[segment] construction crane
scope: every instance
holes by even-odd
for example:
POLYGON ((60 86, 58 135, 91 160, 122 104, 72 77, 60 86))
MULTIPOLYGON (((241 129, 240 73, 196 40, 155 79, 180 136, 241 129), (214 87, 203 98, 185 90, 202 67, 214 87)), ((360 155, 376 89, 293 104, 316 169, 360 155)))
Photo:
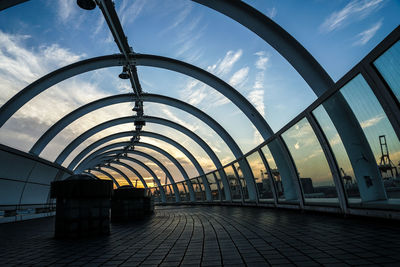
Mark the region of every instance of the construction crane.
POLYGON ((346 186, 347 185, 351 185, 353 183, 352 178, 351 176, 347 175, 343 169, 344 168, 340 168, 340 170, 342 173, 342 178, 344 181, 346 186))
POLYGON ((387 173, 389 170, 391 174, 391 177, 398 177, 398 171, 396 167, 391 160, 389 154, 388 146, 386 140, 386 136, 384 135, 380 135, 379 138, 380 145, 381 151, 380 163, 378 167, 381 172, 381 173, 383 177, 383 173, 387 173), (395 176, 394 174, 395 171, 395 176))

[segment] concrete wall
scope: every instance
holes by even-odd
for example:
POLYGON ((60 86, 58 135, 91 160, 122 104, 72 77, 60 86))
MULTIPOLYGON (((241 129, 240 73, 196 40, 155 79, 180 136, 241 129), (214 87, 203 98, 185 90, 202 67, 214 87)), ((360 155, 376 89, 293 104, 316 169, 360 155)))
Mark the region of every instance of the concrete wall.
POLYGON ((0 144, 0 210, 18 210, 28 206, 36 207, 45 205, 49 203, 50 182, 61 179, 71 174, 68 170, 51 162, 41 159, 40 158, 0 144))

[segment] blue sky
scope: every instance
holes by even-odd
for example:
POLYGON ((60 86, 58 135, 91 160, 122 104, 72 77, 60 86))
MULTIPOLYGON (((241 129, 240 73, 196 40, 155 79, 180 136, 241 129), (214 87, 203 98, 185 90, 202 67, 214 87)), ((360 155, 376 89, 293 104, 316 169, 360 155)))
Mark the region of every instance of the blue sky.
MULTIPOLYGON (((232 85, 250 101, 266 119, 274 131, 278 130, 317 98, 303 80, 281 56, 256 35, 231 19, 208 8, 186 0, 142 0, 128 1, 115 1, 117 11, 134 52, 160 55, 179 59, 196 65, 211 72, 232 85)), ((118 52, 99 9, 87 11, 78 8, 75 1, 48 1, 34 0, 0 12, 0 105, 30 83, 51 71, 79 60, 118 52)), ((336 81, 340 78, 399 24, 400 2, 393 0, 351 0, 261 1, 245 1, 273 19, 304 45, 336 81)), ((50 125, 77 107, 102 97, 130 91, 129 83, 117 78, 120 68, 109 68, 86 73, 65 81, 43 93, 24 107, 0 129, 0 142, 27 152, 50 125)), ((139 77, 144 91, 171 96, 185 101, 208 113, 230 132, 245 154, 263 140, 246 117, 227 99, 211 88, 186 76, 165 70, 138 66, 139 77)), ((145 114, 163 117, 182 123, 194 131, 208 142, 224 164, 234 159, 230 150, 208 126, 186 113, 164 105, 145 104, 145 114)), ((93 112, 70 126, 54 139, 40 156, 53 161, 65 144, 90 127, 117 116, 132 115, 130 104, 122 104, 93 112)), ((213 170, 214 166, 198 145, 183 135, 166 127, 148 124, 144 130, 160 132, 185 144, 207 170, 213 170)), ((172 147, 162 142, 143 138, 148 142, 162 146, 180 159, 190 176, 198 174, 185 156, 172 147)), ((121 130, 131 130, 132 125, 123 125, 100 133, 74 151, 74 155, 96 138, 121 130)), ((155 153, 177 176, 181 178, 176 168, 159 154, 155 153)), ((65 164, 72 160, 71 156, 65 164)))

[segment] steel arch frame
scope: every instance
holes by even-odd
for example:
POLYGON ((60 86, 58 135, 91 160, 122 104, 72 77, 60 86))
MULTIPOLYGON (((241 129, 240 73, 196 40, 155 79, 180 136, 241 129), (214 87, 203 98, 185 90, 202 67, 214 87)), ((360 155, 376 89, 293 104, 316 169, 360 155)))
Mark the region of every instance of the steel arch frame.
MULTIPOLYGON (((153 178, 160 190, 161 197, 164 203, 166 202, 165 192, 164 191, 160 182, 160 181, 157 176, 151 168, 141 161, 135 158, 129 157, 121 156, 117 159, 122 160, 126 160, 134 163, 137 164, 145 169, 153 178)), ((112 163, 113 162, 118 162, 123 163, 123 162, 115 160, 115 157, 108 156, 103 158, 104 160, 108 160, 112 163)))
POLYGON ((131 166, 123 162, 117 161, 111 161, 110 164, 115 164, 124 167, 136 175, 142 183, 145 189, 148 189, 147 183, 144 180, 142 175, 135 169, 131 166))
MULTIPOLYGON (((187 173, 181 164, 170 154, 166 151, 149 143, 140 142, 134 145, 137 146, 141 147, 145 147, 155 151, 163 155, 169 159, 178 169, 181 173, 185 180, 188 184, 191 201, 194 201, 195 198, 193 189, 191 184, 190 179, 187 173)), ((118 142, 103 147, 95 151, 82 161, 82 165, 89 161, 98 155, 110 149, 114 148, 128 146, 132 144, 129 142, 118 142)))
MULTIPOLYGON (((155 55, 133 54, 130 59, 131 64, 135 65, 156 67, 166 69, 184 74, 203 82, 222 94, 230 100, 243 112, 256 128, 265 140, 273 135, 273 131, 263 117, 251 103, 242 95, 226 82, 214 75, 196 66, 174 59, 155 55)), ((37 80, 26 87, 15 95, 0 108, 0 127, 18 110, 31 99, 52 86, 66 79, 89 71, 108 67, 125 65, 126 61, 121 54, 111 55, 98 57, 85 60, 68 65, 50 73, 37 80)))
MULTIPOLYGON (((122 137, 127 137, 131 136, 137 132, 133 131, 127 131, 125 132, 120 132, 106 136, 89 145, 76 156, 72 161, 68 167, 69 169, 73 169, 84 157, 96 148, 105 143, 122 137)), ((159 140, 162 140, 170 144, 175 147, 187 156, 199 173, 199 175, 203 175, 204 172, 200 165, 193 155, 184 147, 177 142, 163 135, 151 132, 145 131, 141 131, 139 135, 149 137, 159 140)), ((185 175, 186 171, 184 170, 184 174, 181 170, 181 172, 185 180, 190 180, 187 174, 185 175)), ((191 184, 190 183, 189 190, 192 191, 191 184)), ((128 142, 126 142, 125 145, 132 145, 128 142)), ((180 169, 176 163, 175 165, 180 169)), ((178 161, 176 162, 181 165, 178 161)), ((194 192, 193 195, 194 198, 194 192)))
MULTIPOLYGON (((326 72, 310 53, 293 37, 277 24, 257 10, 241 1, 217 0, 192 0, 209 7, 235 20, 255 33, 267 42, 287 60, 310 86, 313 91, 319 96, 331 85, 333 85, 333 81, 326 72)), ((338 102, 344 103, 346 111, 331 112, 330 116, 334 123, 339 125, 338 130, 339 134, 344 138, 343 142, 356 174, 361 174, 366 167, 371 175, 380 175, 377 167, 363 164, 359 165, 355 154, 353 150, 365 156, 367 161, 376 162, 370 148, 363 132, 343 97, 339 94, 338 102), (347 111, 350 111, 350 119, 343 123, 340 115, 349 115, 347 111), (350 127, 355 127, 353 131, 345 131, 350 127), (352 145, 354 143, 358 144, 360 139, 359 147, 352 145)), ((376 193, 377 197, 387 199, 381 183, 380 193, 376 193)), ((20 4, 21 0, 9 0, 10 6, 20 4)), ((2 111, 0 108, 0 125, 4 124, 2 111)), ((281 147, 278 152, 285 153, 281 147)), ((292 167, 293 169, 293 163, 288 163, 292 167)), ((11 115, 17 110, 11 111, 11 115)))
MULTIPOLYGON (((222 164, 217 156, 208 144, 194 132, 183 126, 167 119, 150 116, 143 116, 142 118, 147 122, 163 125, 174 129, 181 132, 192 139, 195 142, 204 150, 214 164, 216 168, 220 174, 224 187, 225 197, 227 201, 231 200, 229 185, 222 164)), ((93 135, 101 131, 106 129, 120 124, 131 123, 135 120, 136 116, 128 116, 110 120, 102 123, 91 128, 77 137, 60 153, 55 162, 56 163, 61 165, 71 152, 87 139, 93 135)), ((206 182, 206 184, 206 189, 208 186, 206 182)), ((202 169, 200 165, 201 171, 202 169)))
POLYGON ((133 185, 127 175, 123 172, 117 168, 114 167, 109 165, 104 164, 104 165, 98 167, 105 168, 107 168, 118 173, 120 175, 127 181, 129 185, 133 187, 133 185))
MULTIPOLYGON (((33 154, 39 154, 49 142, 55 136, 64 128, 77 119, 90 112, 103 107, 114 104, 133 101, 137 98, 132 94, 121 94, 100 99, 87 104, 71 112, 58 121, 43 134, 35 144, 30 151, 33 154)), ((179 100, 165 96, 153 94, 144 94, 140 99, 146 102, 152 102, 164 104, 183 110, 191 114, 201 120, 214 130, 224 141, 228 146, 236 158, 242 158, 243 153, 237 144, 225 129, 211 117, 202 111, 191 105, 179 100)), ((250 200, 257 200, 257 195, 253 175, 246 160, 240 162, 241 167, 246 179, 248 187, 250 200)))
POLYGON ((101 158, 105 156, 109 156, 112 154, 125 153, 130 154, 134 154, 148 159, 153 162, 165 173, 167 177, 170 181, 175 193, 176 202, 180 202, 180 199, 179 192, 176 185, 175 181, 173 179, 171 174, 168 170, 162 163, 152 156, 143 152, 139 151, 131 151, 117 150, 113 150, 101 154, 93 158, 89 161, 83 162, 77 167, 77 172, 80 172, 86 170, 84 169, 92 168, 92 166, 101 163, 101 158))
POLYGON ((116 181, 114 177, 107 172, 101 169, 93 169, 90 171, 96 171, 101 173, 105 175, 111 179, 113 181, 117 187, 117 188, 120 187, 119 183, 116 181))

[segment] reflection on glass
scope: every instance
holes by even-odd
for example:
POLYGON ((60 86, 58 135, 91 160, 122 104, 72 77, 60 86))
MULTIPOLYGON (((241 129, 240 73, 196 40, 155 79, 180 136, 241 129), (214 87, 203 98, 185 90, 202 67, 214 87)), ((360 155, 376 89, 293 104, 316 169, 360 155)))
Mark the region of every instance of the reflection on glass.
POLYGON ((219 185, 220 192, 220 196, 221 200, 226 200, 224 188, 220 173, 217 171, 214 172, 218 185, 219 185))
POLYGON ((260 155, 259 156, 258 150, 247 156, 247 160, 251 168, 255 181, 258 190, 259 198, 260 200, 265 199, 273 199, 273 195, 271 186, 271 182, 269 179, 268 173, 260 155))
POLYGON ((200 185, 199 180, 196 178, 194 178, 191 180, 195 194, 196 201, 203 201, 203 196, 202 189, 200 185))
POLYGON ((206 175, 207 180, 209 184, 212 196, 212 200, 219 200, 219 193, 218 186, 213 173, 210 173, 206 175))
POLYGON ((181 201, 187 201, 190 199, 187 199, 186 194, 185 188, 184 187, 181 181, 180 183, 178 183, 176 184, 179 192, 179 194, 181 201))
POLYGON ((232 197, 232 200, 241 200, 242 198, 240 184, 237 178, 233 169, 232 165, 230 165, 226 167, 225 166, 224 170, 226 174, 227 179, 229 184, 232 197))
MULTIPOLYGON (((236 170, 238 178, 239 178, 239 182, 241 186, 242 192, 244 199, 249 199, 248 191, 247 188, 247 184, 244 176, 240 166, 239 162, 237 162, 233 165, 236 170)), ((240 162, 243 162, 243 159, 241 159, 240 162)))
POLYGON ((400 41, 398 41, 389 49, 374 62, 375 67, 376 67, 389 86, 399 102, 400 100, 400 63, 399 65, 400 59, 400 41))
POLYGON ((190 182, 186 181, 183 181, 182 184, 185 190, 186 194, 186 200, 188 201, 192 200, 190 198, 190 192, 187 184, 190 182))
POLYGON ((308 121, 304 118, 285 132, 282 136, 291 154, 296 166, 304 195, 305 202, 312 202, 312 198, 336 198, 336 202, 338 201, 337 197, 337 193, 332 175, 328 164, 320 144, 308 121))
POLYGON ((174 197, 173 192, 168 185, 165 185, 163 186, 166 197, 166 201, 169 202, 174 202, 174 197))
POLYGON ((339 168, 342 181, 344 187, 348 198, 360 198, 360 193, 358 188, 357 181, 351 163, 341 139, 336 129, 329 116, 325 110, 323 106, 320 106, 314 110, 313 114, 318 122, 327 139, 332 150, 339 168))
POLYGON ((200 186, 202 196, 202 200, 205 201, 206 199, 206 195, 205 186, 203 182, 203 179, 206 177, 204 176, 200 177, 197 178, 200 186))
POLYGON ((370 88, 362 76, 358 75, 340 90, 353 111, 363 130, 367 138, 369 144, 372 150, 382 176, 385 189, 389 198, 400 198, 400 178, 399 174, 400 154, 400 143, 387 117, 378 101, 370 88))
POLYGON ((266 159, 271 171, 272 175, 273 176, 277 194, 278 195, 278 199, 284 199, 284 190, 280 173, 274 159, 271 154, 270 150, 266 144, 265 146, 261 148, 261 150, 263 154, 266 159))

